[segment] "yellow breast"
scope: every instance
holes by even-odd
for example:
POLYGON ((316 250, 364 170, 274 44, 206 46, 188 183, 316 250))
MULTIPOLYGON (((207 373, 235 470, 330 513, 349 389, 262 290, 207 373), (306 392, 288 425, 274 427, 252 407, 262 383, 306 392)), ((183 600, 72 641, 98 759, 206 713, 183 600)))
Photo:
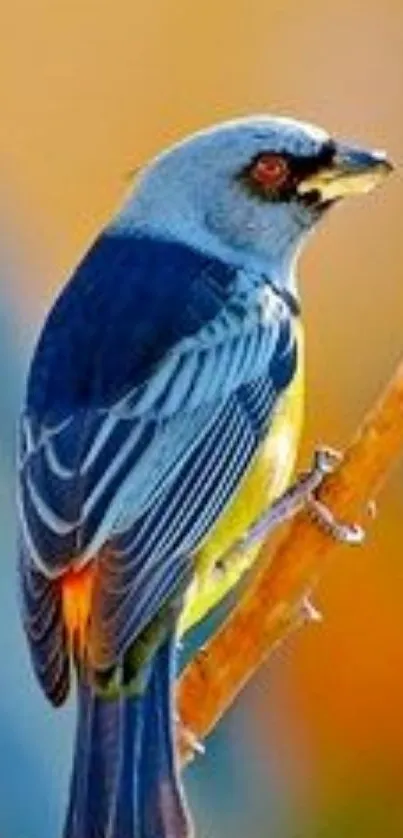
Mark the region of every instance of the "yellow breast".
POLYGON ((223 569, 220 564, 220 557, 248 530, 251 525, 285 489, 293 471, 303 418, 304 385, 303 362, 303 333, 301 324, 298 320, 295 325, 298 348, 298 368, 296 374, 279 403, 268 433, 233 499, 218 520, 196 557, 194 579, 189 590, 180 622, 181 634, 201 620, 229 591, 239 580, 241 576, 251 565, 259 552, 260 544, 255 545, 234 559, 223 569))

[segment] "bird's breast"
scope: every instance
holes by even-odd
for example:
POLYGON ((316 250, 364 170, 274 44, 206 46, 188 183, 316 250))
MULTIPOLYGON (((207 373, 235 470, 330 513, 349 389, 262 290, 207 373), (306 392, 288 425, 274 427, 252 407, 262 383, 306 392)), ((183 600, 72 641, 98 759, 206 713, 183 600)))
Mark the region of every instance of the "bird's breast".
POLYGON ((296 329, 298 348, 298 365, 294 377, 279 401, 266 436, 237 492, 214 526, 208 538, 197 553, 195 565, 195 575, 189 590, 181 620, 181 631, 184 632, 204 617, 236 584, 255 559, 260 549, 259 542, 223 566, 220 559, 263 513, 287 487, 293 471, 303 419, 304 384, 303 339, 302 327, 298 322, 296 329))

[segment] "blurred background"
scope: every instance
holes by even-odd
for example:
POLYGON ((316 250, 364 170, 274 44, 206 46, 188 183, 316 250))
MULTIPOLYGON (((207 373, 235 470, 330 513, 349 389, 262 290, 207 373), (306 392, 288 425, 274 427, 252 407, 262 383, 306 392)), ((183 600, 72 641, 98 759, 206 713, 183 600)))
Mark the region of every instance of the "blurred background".
MULTIPOLYGON (((32 343, 51 300, 127 186, 127 174, 160 149, 184 134, 217 120, 255 112, 279 112, 318 122, 340 136, 387 150, 398 163, 403 158, 403 7, 400 0, 324 3, 317 0, 207 0, 197 4, 183 0, 114 0, 15 0, 3 7, 0 37, 1 191, 0 214, 0 519, 2 537, 0 575, 0 838, 59 838, 68 781, 74 706, 56 713, 49 708, 33 680, 18 619, 15 579, 13 472, 14 424, 32 343)), ((342 550, 325 574, 315 599, 324 613, 323 625, 307 628, 286 643, 248 687, 207 745, 207 754, 186 773, 199 838, 403 838, 403 473, 400 467, 382 495, 379 514, 363 550, 342 550)), ((342 447, 400 357, 403 328, 403 189, 398 174, 373 195, 352 202, 330 216, 305 253, 300 270, 307 330, 308 412, 301 460, 305 465, 316 441, 342 447)))

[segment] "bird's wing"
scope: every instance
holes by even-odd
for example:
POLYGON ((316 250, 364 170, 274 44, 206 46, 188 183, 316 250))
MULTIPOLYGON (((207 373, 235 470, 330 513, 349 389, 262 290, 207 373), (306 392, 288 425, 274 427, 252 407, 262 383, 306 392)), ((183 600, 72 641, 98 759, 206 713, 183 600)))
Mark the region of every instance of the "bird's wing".
MULTIPOLYGON (((141 267, 137 249, 134 257, 122 257, 122 242, 115 242, 114 279, 120 315, 113 311, 114 301, 109 288, 106 307, 92 323, 91 290, 92 267, 85 263, 61 306, 51 318, 39 346, 31 375, 27 410, 22 420, 20 498, 22 546, 22 585, 27 628, 36 657, 36 669, 49 694, 58 687, 65 671, 63 627, 55 580, 72 566, 89 561, 108 542, 111 548, 99 562, 92 615, 94 655, 99 666, 109 666, 146 626, 190 571, 192 554, 230 498, 251 461, 277 399, 292 375, 297 357, 289 310, 274 293, 270 318, 249 278, 199 254, 190 255, 165 249, 158 261, 157 246, 147 243, 152 255, 141 267), (171 281, 164 311, 142 279, 141 269, 150 284, 150 258, 157 273, 157 288, 171 281), (86 378, 77 365, 74 311, 81 302, 83 322, 77 332, 86 378), (176 259, 180 280, 170 271, 176 259), (83 330, 88 329, 91 340, 83 341, 83 330), (69 349, 58 346, 62 334, 69 349), (84 272, 86 279, 76 300, 84 272)), ((98 268, 105 271, 105 259, 98 268)))

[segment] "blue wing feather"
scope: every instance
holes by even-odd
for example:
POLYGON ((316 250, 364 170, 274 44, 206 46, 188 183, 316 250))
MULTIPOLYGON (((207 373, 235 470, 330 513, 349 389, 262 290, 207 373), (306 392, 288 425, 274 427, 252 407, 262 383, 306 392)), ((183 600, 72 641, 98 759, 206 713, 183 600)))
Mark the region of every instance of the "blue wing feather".
MULTIPOLYGON (((24 574, 28 578, 32 569, 50 579, 72 565, 91 559, 107 541, 115 548, 101 562, 93 623, 98 639, 98 661, 101 666, 113 661, 152 618, 162 604, 190 573, 191 555, 227 503, 251 461, 268 426, 276 400, 291 379, 297 360, 289 307, 285 303, 271 323, 263 318, 259 298, 259 282, 226 264, 177 244, 137 238, 104 235, 88 254, 50 314, 32 363, 21 435, 21 511, 25 541, 24 574)), ((22 586, 28 615, 39 605, 26 586, 22 586)), ((46 657, 46 637, 32 636, 32 644, 46 657)))
POLYGON ((19 554, 19 569, 23 623, 28 638, 33 666, 38 679, 52 703, 59 706, 68 694, 70 665, 62 616, 62 609, 60 593, 50 580, 45 577, 34 565, 29 552, 22 544, 19 554))
MULTIPOLYGON (((108 666, 121 655, 134 636, 150 623, 167 597, 180 587, 191 566, 191 557, 196 545, 200 544, 227 503, 252 460, 261 440, 263 422, 258 429, 251 420, 241 401, 234 395, 215 418, 213 429, 209 429, 161 498, 140 520, 135 520, 126 533, 116 534, 113 540, 115 549, 101 565, 98 580, 100 595, 95 599, 92 619, 94 659, 99 667, 108 666)), ((267 406, 274 403, 274 392, 267 399, 267 406)))

